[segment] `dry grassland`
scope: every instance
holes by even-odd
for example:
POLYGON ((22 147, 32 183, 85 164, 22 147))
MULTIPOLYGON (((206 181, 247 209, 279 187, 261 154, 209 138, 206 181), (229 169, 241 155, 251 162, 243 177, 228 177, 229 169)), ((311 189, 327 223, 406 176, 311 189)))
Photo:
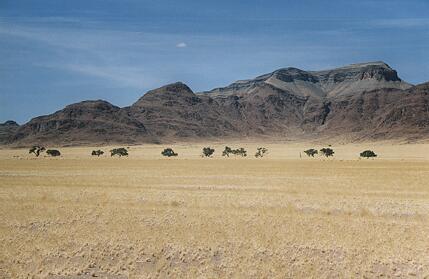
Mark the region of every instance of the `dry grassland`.
POLYGON ((381 144, 334 146, 336 157, 328 160, 299 157, 299 153, 307 146, 295 144, 243 144, 252 156, 258 145, 268 147, 269 153, 265 158, 222 158, 220 154, 224 145, 215 143, 216 152, 213 159, 200 158, 202 144, 174 145, 178 158, 161 158, 162 145, 131 146, 129 158, 112 158, 108 156, 93 159, 89 154, 95 148, 61 148, 62 158, 33 158, 24 150, 0 150, 0 278, 311 278, 374 278, 378 277, 429 278, 429 145, 399 145, 381 144), (381 156, 374 160, 358 160, 357 153, 368 148, 376 151, 381 156))

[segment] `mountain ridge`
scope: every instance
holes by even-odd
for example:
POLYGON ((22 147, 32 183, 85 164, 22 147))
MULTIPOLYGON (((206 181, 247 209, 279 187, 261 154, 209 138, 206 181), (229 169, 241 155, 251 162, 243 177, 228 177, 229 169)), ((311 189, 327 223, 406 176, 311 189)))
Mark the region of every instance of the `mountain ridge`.
POLYGON ((306 71, 291 67, 279 69, 252 79, 238 81, 222 88, 216 88, 210 91, 194 93, 185 83, 177 82, 149 91, 130 106, 121 108, 102 100, 85 101, 69 105, 63 109, 49 115, 36 117, 23 125, 9 129, 0 127, 0 144, 23 145, 40 142, 50 142, 61 145, 156 142, 200 140, 227 138, 258 138, 303 139, 308 140, 321 138, 351 141, 390 139, 403 139, 410 140, 429 139, 429 83, 414 86, 403 81, 394 69, 384 62, 379 61, 349 65, 335 69, 318 71, 306 71))
POLYGON ((379 61, 376 62, 370 62, 353 64, 333 69, 318 71, 306 71, 292 67, 278 69, 270 73, 258 76, 253 79, 239 80, 225 87, 216 88, 202 93, 213 94, 238 94, 243 93, 243 91, 263 82, 268 83, 283 90, 291 90, 304 96, 323 97, 334 97, 338 95, 345 95, 377 88, 388 88, 409 89, 412 85, 402 81, 396 72, 386 63, 379 61), (360 81, 360 86, 356 87, 356 82, 360 81), (364 79, 367 84, 361 83, 364 79), (344 82, 349 82, 346 87, 344 82), (342 82, 342 86, 337 85, 342 82))

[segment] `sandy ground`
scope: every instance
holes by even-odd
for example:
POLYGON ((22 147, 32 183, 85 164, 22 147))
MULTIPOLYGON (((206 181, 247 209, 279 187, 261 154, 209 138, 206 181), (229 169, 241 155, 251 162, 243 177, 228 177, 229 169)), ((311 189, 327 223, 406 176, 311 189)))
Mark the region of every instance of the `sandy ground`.
POLYGON ((265 158, 222 158, 220 154, 224 144, 216 144, 215 158, 207 159, 199 157, 204 144, 172 145, 180 157, 167 159, 160 156, 163 145, 131 146, 129 158, 90 157, 91 147, 61 148, 62 158, 31 157, 26 150, 0 150, 0 278, 300 278, 374 278, 378 277, 429 278, 429 145, 403 145, 377 144, 334 146, 335 159, 306 158, 302 152, 309 144, 252 144, 243 144, 253 156, 257 146, 266 146, 270 152, 265 158), (358 153, 365 149, 373 149, 381 156, 374 160, 358 160, 358 153))

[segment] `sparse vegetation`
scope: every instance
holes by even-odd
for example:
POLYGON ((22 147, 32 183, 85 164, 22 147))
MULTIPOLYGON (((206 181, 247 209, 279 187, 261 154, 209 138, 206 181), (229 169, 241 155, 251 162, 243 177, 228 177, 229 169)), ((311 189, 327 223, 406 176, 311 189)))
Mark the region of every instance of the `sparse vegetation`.
POLYGON ((316 149, 310 148, 312 149, 308 149, 303 152, 309 157, 313 157, 318 154, 318 151, 316 149))
POLYGON ((160 153, 164 156, 169 157, 173 157, 178 156, 178 153, 175 153, 173 149, 171 148, 167 148, 165 149, 160 153))
POLYGON ((48 149, 46 152, 47 155, 54 157, 60 156, 61 154, 59 150, 52 149, 48 149))
POLYGON ((268 149, 264 147, 258 147, 257 150, 256 154, 255 152, 255 156, 256 158, 260 158, 264 157, 264 156, 268 151, 268 149))
MULTIPOLYGON (((221 156, 225 144, 208 142, 190 144, 184 148, 182 144, 131 146, 128 158, 108 158, 111 149, 124 146, 101 147, 105 153, 99 159, 90 155, 94 147, 44 147, 61 150, 61 157, 37 158, 26 149, 0 148, 0 219, 2 223, 0 230, 0 278, 79 278, 150 277, 193 278, 203 273, 211 278, 240 276, 269 278, 284 274, 301 278, 340 276, 399 278, 429 275, 427 260, 429 242, 424 233, 428 232, 428 212, 426 206, 429 202, 428 144, 395 145, 390 143, 364 147, 360 144, 333 146, 335 160, 307 157, 301 160, 297 152, 313 147, 318 150, 328 145, 269 143, 242 143, 249 152, 246 157, 214 159, 221 156), (375 159, 358 159, 361 152, 371 148, 379 156, 375 159), (202 149, 208 145, 216 150, 212 159, 201 158, 202 149), (168 146, 180 153, 180 157, 167 158, 160 154, 168 146), (269 153, 259 160, 253 157, 258 147, 267 147, 269 153), (301 265, 280 264, 296 261, 301 265), (224 241, 226 237, 234 241, 224 241)), ((44 151, 39 157, 47 156, 44 151)))
POLYGON ((208 147, 204 147, 202 151, 203 155, 203 157, 210 157, 214 154, 215 150, 215 149, 208 147))
POLYGON ((367 158, 367 159, 369 158, 373 158, 377 157, 377 155, 374 151, 370 150, 366 150, 360 153, 360 157, 367 158))
POLYGON ((97 156, 98 157, 104 154, 104 151, 100 150, 93 150, 91 154, 93 156, 97 156))
POLYGON ((110 149, 111 156, 117 156, 121 157, 124 156, 128 156, 129 154, 128 155, 128 150, 124 148, 116 148, 111 150, 110 149))
POLYGON ((237 155, 244 157, 248 156, 247 155, 247 151, 243 148, 242 147, 237 149, 233 149, 227 146, 226 146, 222 154, 222 156, 227 156, 228 158, 230 154, 237 155))
POLYGON ((32 153, 37 157, 44 151, 45 151, 45 147, 40 146, 36 145, 37 146, 33 146, 31 149, 30 147, 29 154, 33 154, 32 153))
POLYGON ((334 151, 333 149, 329 148, 324 148, 320 149, 321 156, 322 155, 326 157, 330 157, 333 156, 335 152, 334 151))

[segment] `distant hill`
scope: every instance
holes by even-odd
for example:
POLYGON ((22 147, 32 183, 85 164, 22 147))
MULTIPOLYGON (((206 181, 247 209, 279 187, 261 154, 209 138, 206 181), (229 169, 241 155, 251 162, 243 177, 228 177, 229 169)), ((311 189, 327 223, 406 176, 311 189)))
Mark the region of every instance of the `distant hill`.
POLYGON ((10 139, 15 133, 19 127, 18 123, 10 120, 3 123, 0 123, 0 144, 8 143, 6 142, 10 141, 10 139))
POLYGON ((331 70, 317 71, 305 71, 294 68, 284 68, 252 79, 239 81, 225 87, 217 88, 207 92, 195 93, 183 83, 174 83, 148 92, 130 107, 119 108, 105 101, 86 101, 71 105, 50 115, 38 117, 21 126, 12 125, 10 129, 0 126, 1 142, 16 145, 27 145, 37 143, 50 143, 62 145, 159 142, 201 140, 227 138, 263 138, 299 140, 331 139, 349 142, 367 140, 395 139, 412 141, 429 139, 429 83, 414 86, 401 80, 396 71, 383 62, 371 62, 351 65, 331 70))

